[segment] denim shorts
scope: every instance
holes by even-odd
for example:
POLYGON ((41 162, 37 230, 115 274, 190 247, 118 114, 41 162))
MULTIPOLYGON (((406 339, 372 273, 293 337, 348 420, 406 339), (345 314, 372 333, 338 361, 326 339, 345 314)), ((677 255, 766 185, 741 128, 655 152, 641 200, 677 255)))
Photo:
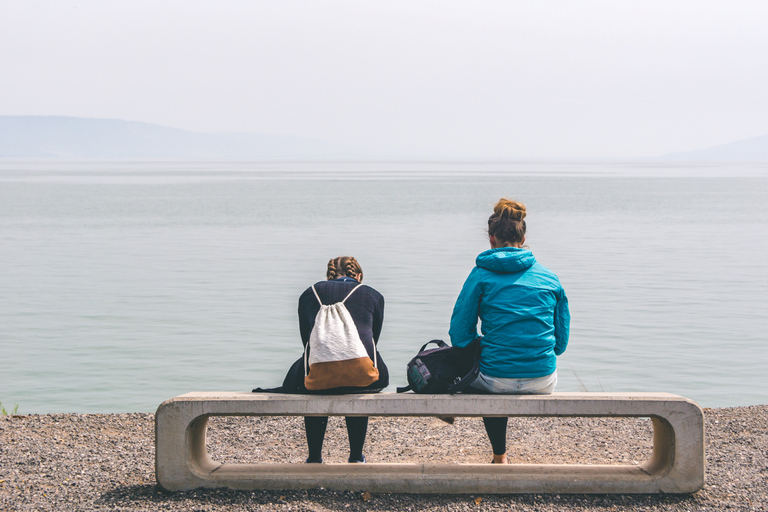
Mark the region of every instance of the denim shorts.
POLYGON ((535 378, 500 378, 488 376, 480 372, 476 380, 472 383, 470 387, 492 393, 503 394, 548 394, 552 393, 557 383, 557 373, 556 371, 551 374, 546 376, 535 378))

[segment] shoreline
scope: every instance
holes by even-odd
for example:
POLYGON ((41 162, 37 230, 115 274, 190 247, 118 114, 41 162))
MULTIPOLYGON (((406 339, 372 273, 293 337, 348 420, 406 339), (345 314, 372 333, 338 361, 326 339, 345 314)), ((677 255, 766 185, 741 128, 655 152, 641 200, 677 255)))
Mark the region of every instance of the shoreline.
MULTIPOLYGON (((365 488, 339 492, 324 490, 294 491, 255 491, 201 490, 169 494, 158 489, 154 476, 154 413, 105 414, 45 414, 0 417, 0 509, 5 510, 265 510, 439 510, 443 511, 486 510, 639 510, 679 511, 696 510, 768 510, 768 405, 705 409, 706 461, 706 482, 703 489, 691 495, 514 495, 381 494, 365 495, 365 488)), ((651 421, 635 418, 509 418, 507 450, 512 463, 564 464, 631 464, 649 458, 651 446, 651 421)), ((434 418, 371 418, 365 452, 369 462, 422 462, 489 463, 490 449, 480 418, 458 418, 452 426, 434 418)), ((211 418, 208 443, 213 460, 229 462, 303 462, 306 452, 302 418, 242 418, 211 418)), ((347 439, 342 418, 330 418, 324 449, 326 463, 346 461, 347 439)))

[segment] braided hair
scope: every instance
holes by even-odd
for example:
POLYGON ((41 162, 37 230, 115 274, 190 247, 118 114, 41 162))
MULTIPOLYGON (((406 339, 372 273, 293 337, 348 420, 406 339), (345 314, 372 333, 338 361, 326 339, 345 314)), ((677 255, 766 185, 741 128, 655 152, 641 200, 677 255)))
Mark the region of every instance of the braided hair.
POLYGON ((519 246, 523 243, 526 232, 526 225, 525 221, 526 213, 526 209, 523 204, 506 198, 501 198, 494 207, 494 213, 488 218, 488 234, 494 237, 503 245, 519 246))
POLYGON ((350 277, 362 283, 363 273, 361 268, 355 257, 345 256, 341 256, 332 259, 328 262, 326 276, 328 280, 335 279, 339 277, 350 277))

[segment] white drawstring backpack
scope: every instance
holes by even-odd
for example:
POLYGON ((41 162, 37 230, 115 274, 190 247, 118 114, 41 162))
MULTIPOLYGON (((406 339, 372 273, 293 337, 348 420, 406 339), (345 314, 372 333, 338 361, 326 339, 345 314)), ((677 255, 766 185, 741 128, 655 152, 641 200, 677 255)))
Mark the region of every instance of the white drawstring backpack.
POLYGON ((355 323, 344 303, 362 284, 358 284, 341 302, 329 305, 323 304, 314 286, 312 289, 320 305, 310 337, 304 351, 305 387, 309 390, 322 390, 343 387, 365 387, 379 380, 375 347, 373 361, 369 356, 358 333, 355 323))

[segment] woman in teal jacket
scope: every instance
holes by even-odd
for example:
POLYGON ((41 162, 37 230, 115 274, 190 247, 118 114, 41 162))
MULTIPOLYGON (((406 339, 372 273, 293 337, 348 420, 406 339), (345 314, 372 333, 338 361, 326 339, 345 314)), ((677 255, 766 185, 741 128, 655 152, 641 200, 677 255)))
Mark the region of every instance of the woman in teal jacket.
MULTIPOLYGON (((465 282, 454 307, 449 333, 453 346, 465 347, 478 337, 477 330, 478 317, 481 322, 481 346, 480 373, 472 387, 482 392, 518 394, 550 394, 557 383, 556 357, 565 351, 568 341, 570 317, 566 295, 556 275, 536 261, 532 253, 523 247, 526 230, 524 205, 507 199, 500 199, 488 221, 488 232, 491 249, 480 254, 476 260, 476 265, 465 282)), ((506 463, 506 417, 483 418, 492 445, 495 463, 506 463)))

